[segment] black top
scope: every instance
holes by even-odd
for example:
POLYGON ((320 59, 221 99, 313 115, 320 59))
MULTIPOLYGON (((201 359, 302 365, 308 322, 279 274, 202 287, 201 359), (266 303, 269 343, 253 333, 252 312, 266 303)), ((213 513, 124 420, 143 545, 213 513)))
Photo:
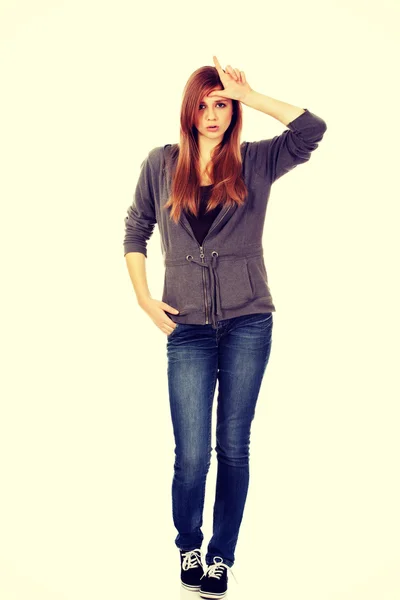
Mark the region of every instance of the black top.
POLYGON ((213 222, 223 206, 220 205, 205 213, 207 203, 211 193, 213 184, 204 186, 200 186, 201 195, 201 199, 198 218, 185 210, 185 214, 192 228, 194 234, 199 244, 201 245, 213 222))

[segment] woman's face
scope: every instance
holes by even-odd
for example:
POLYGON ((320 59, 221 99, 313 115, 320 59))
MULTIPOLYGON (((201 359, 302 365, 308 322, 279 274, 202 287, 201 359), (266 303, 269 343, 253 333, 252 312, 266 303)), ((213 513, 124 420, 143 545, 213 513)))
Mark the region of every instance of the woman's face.
MULTIPOLYGON (((204 96, 199 105, 197 112, 197 121, 196 126, 200 134, 211 140, 215 140, 217 141, 222 138, 229 126, 231 121, 233 110, 232 100, 230 99, 217 96, 213 97, 204 96), (211 125, 215 125, 218 127, 214 129, 207 129, 211 125)), ((217 92, 222 88, 217 88, 213 91, 217 92)))

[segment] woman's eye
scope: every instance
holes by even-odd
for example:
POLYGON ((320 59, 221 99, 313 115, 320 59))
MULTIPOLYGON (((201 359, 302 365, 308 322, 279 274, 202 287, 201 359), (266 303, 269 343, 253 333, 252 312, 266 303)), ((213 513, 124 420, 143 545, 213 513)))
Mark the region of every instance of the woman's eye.
MULTIPOLYGON (((224 107, 226 106, 226 104, 222 102, 216 104, 218 105, 216 106, 221 105, 224 107)), ((206 105, 202 104, 201 103, 200 108, 206 105)))

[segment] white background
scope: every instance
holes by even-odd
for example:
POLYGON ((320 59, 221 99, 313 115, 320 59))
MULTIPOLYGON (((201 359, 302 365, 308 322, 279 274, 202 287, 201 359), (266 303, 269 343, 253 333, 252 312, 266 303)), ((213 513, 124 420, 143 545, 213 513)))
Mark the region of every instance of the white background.
MULTIPOLYGON (((244 71, 253 90, 309 110, 326 121, 328 130, 311 160, 280 179, 272 188, 264 229, 264 254, 275 307, 273 345, 252 428, 249 491, 233 568, 238 585, 228 572, 230 598, 282 600, 399 600, 400 594, 399 388, 398 383, 399 296, 398 281, 399 174, 398 109, 399 4, 395 1, 215 2, 91 2, 87 0, 19 2, 3 0, 0 10, 1 309, 0 528, 0 597, 4 600, 126 600, 143 597, 168 599, 192 597, 180 589, 179 552, 174 543, 171 498, 174 446, 167 391, 166 336, 138 306, 123 256, 124 219, 134 193, 141 162, 153 147, 179 141, 180 103, 185 82, 197 67, 213 64, 212 56, 244 71)), ((280 122, 245 105, 242 141, 270 138, 286 129, 280 122)), ((157 226, 148 246, 147 273, 151 296, 161 299, 164 269, 157 226)), ((205 499, 203 552, 210 538, 217 461, 214 450, 205 499)))

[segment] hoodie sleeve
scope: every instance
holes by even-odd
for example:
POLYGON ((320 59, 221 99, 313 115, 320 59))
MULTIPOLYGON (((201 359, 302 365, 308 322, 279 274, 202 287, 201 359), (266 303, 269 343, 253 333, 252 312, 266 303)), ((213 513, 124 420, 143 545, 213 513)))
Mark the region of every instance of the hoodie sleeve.
POLYGON ((147 243, 152 234, 157 221, 156 218, 152 172, 151 159, 156 149, 153 149, 143 161, 140 167, 140 172, 134 195, 134 199, 132 204, 127 210, 127 215, 125 219, 124 256, 129 252, 142 252, 147 259, 147 243))
POLYGON ((288 129, 281 134, 272 138, 250 143, 250 147, 251 155, 255 170, 262 176, 267 176, 271 184, 276 180, 286 173, 290 171, 298 165, 307 162, 310 158, 312 153, 318 146, 327 128, 325 121, 305 108, 305 112, 298 116, 287 125, 288 129))

